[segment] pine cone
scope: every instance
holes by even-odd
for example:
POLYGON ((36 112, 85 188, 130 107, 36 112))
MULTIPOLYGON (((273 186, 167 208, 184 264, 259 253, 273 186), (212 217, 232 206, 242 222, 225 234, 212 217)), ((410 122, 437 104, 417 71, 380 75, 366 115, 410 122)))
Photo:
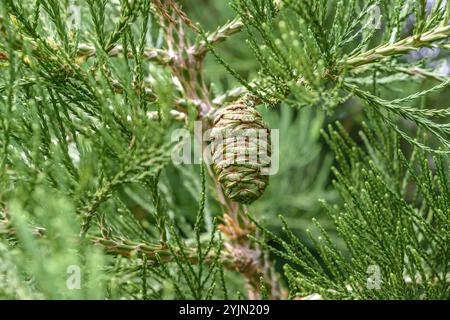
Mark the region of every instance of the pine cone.
POLYGON ((271 145, 270 144, 270 134, 269 130, 258 111, 254 107, 254 100, 248 97, 245 97, 217 111, 211 133, 211 142, 212 160, 213 168, 218 177, 219 181, 223 187, 227 196, 234 201, 244 203, 250 203, 259 198, 263 193, 269 181, 269 176, 262 174, 262 169, 270 166, 271 145))

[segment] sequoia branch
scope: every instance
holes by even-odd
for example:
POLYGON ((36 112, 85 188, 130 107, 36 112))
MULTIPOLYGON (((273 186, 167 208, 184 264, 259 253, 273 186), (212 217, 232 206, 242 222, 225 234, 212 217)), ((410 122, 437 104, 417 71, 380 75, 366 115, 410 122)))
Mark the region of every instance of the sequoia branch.
POLYGON ((377 61, 383 58, 404 54, 416 50, 421 47, 425 47, 430 45, 434 42, 450 37, 450 25, 438 27, 421 35, 414 35, 401 40, 392 44, 391 43, 387 43, 362 53, 350 57, 344 62, 350 68, 354 68, 377 61))

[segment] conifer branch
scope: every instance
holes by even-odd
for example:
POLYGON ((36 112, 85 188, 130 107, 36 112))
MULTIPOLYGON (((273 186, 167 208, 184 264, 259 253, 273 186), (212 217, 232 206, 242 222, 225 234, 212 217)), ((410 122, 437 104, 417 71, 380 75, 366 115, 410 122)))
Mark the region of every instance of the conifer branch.
POLYGON ((195 46, 193 50, 195 55, 201 56, 205 54, 208 50, 208 45, 215 45, 224 41, 229 37, 236 33, 240 32, 244 28, 244 24, 240 18, 235 18, 224 25, 220 27, 215 31, 206 35, 206 40, 202 40, 199 44, 195 46))
MULTIPOLYGON (((199 257, 197 247, 189 247, 183 248, 184 253, 171 250, 166 246, 159 244, 116 239, 109 237, 93 236, 89 236, 89 240, 96 246, 101 247, 107 254, 118 256, 123 256, 129 258, 141 257, 145 256, 148 264, 155 266, 161 263, 173 262, 177 259, 195 265, 199 263, 200 258, 208 265, 214 263, 217 259, 214 252, 209 251, 207 256, 203 257, 199 257)), ((244 274, 253 282, 261 274, 253 259, 248 259, 253 255, 243 251, 239 251, 235 248, 225 246, 227 250, 223 250, 219 258, 220 263, 226 268, 232 271, 244 274), (257 267, 257 271, 252 269, 257 267)), ((16 229, 10 226, 7 220, 0 220, 0 236, 7 237, 13 237, 16 233, 16 229)), ((36 237, 43 237, 46 231, 43 227, 31 227, 36 237)), ((256 282, 252 285, 257 287, 256 282)), ((207 243, 203 244, 206 248, 207 243)), ((273 292, 270 296, 274 297, 273 292)), ((257 299, 257 296, 252 297, 257 299)))
MULTIPOLYGON (((183 26, 186 16, 182 14, 181 23, 174 18, 169 18, 166 13, 165 16, 167 22, 165 27, 166 37, 170 41, 169 46, 177 57, 174 62, 170 67, 172 71, 177 77, 184 89, 186 97, 190 100, 199 102, 199 116, 204 119, 204 126, 203 130, 207 130, 211 127, 207 117, 213 108, 213 104, 208 87, 204 81, 203 70, 203 62, 207 47, 210 47, 209 39, 217 43, 229 35, 240 30, 242 23, 238 18, 234 20, 217 31, 208 37, 195 49, 187 49, 192 47, 184 36, 183 26), (173 34, 174 30, 178 30, 178 36, 174 38, 173 34), (208 46, 205 45, 208 40, 208 46)), ((279 284, 274 279, 274 273, 269 275, 270 263, 264 260, 263 252, 254 249, 250 241, 244 237, 239 237, 239 242, 228 237, 227 238, 229 242, 225 242, 225 248, 230 254, 242 257, 240 260, 248 261, 239 266, 237 270, 248 279, 249 291, 249 295, 254 298, 258 298, 259 294, 260 274, 262 273, 267 283, 271 288, 272 298, 279 298, 281 295, 278 289, 279 284)), ((242 224, 244 228, 251 228, 251 226, 247 226, 243 217, 243 209, 236 203, 234 203, 224 194, 221 186, 212 170, 208 168, 209 173, 213 179, 218 200, 224 207, 226 211, 225 221, 228 223, 228 235, 233 232, 234 228, 242 224), (232 217, 228 220, 226 217, 232 217)), ((202 137, 196 137, 203 147, 202 137)), ((169 5, 164 8, 164 12, 168 12, 169 5)), ((174 14, 180 14, 178 10, 174 14)), ((221 228, 223 231, 227 229, 221 228)))
POLYGON ((165 146, 159 152, 151 149, 143 150, 137 150, 131 154, 129 159, 125 161, 123 167, 109 180, 105 179, 102 184, 94 193, 89 195, 86 200, 83 201, 83 206, 78 209, 79 213, 82 218, 82 226, 81 231, 83 236, 87 234, 93 217, 98 213, 99 206, 113 195, 113 192, 121 185, 125 183, 144 179, 146 177, 156 174, 165 164, 169 159, 166 149, 169 146, 165 146))
MULTIPOLYGON (((162 49, 150 48, 145 48, 144 52, 142 57, 146 60, 156 62, 161 65, 166 65, 170 64, 173 58, 169 54, 166 50, 162 49)), ((86 44, 79 44, 77 52, 78 59, 85 59, 93 57, 97 54, 97 50, 94 45, 85 43, 86 44)), ((124 49, 122 45, 118 45, 111 48, 108 52, 108 57, 116 57, 125 54, 124 49)), ((126 58, 133 58, 133 53, 130 49, 126 53, 126 58)))
POLYGON ((419 35, 414 35, 394 43, 387 43, 362 53, 346 58, 344 64, 350 68, 355 68, 367 64, 372 63, 384 58, 404 54, 416 50, 420 48, 429 46, 437 41, 450 37, 450 25, 445 26, 440 26, 434 29, 419 35))
MULTIPOLYGON (((77 1, 78 8, 57 0, 21 1, 5 0, 0 2, 0 279, 0 298, 179 299, 242 298, 236 291, 246 290, 248 299, 449 299, 450 243, 449 193, 450 111, 446 98, 450 80, 441 59, 448 58, 450 1, 422 1, 414 7, 411 1, 235 0, 224 16, 235 13, 237 17, 207 32, 174 0, 77 1), (256 167, 201 165, 200 172, 194 166, 169 165, 171 153, 188 151, 167 142, 174 130, 191 130, 199 120, 203 130, 193 130, 201 152, 206 145, 203 135, 210 129, 270 126, 280 130, 280 169, 269 186, 256 167), (69 263, 83 269, 83 284, 81 290, 68 290, 65 281, 60 281, 69 263), (235 40, 223 59, 217 46, 242 30, 247 36, 246 47, 235 40), (279 108, 275 113, 269 108, 251 109, 259 103, 279 108), (210 53, 224 67, 220 69, 206 57, 210 53), (239 87, 230 88, 230 76, 239 81, 239 87), (274 270, 282 262, 283 278, 274 270), (379 274, 371 284, 369 270, 379 274), (324 124, 337 120, 335 124, 321 130, 324 124), (69 11, 80 8, 79 17, 69 11), (80 18, 78 26, 69 19, 80 18)), ((203 7, 192 11, 203 21, 210 19, 203 7)))

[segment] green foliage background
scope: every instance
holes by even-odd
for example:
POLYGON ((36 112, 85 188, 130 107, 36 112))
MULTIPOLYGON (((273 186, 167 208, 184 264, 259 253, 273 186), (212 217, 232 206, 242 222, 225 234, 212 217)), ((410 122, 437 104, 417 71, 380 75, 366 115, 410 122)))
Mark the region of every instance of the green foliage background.
POLYGON ((255 224, 257 230, 246 238, 249 248, 265 252, 257 259, 273 261, 274 269, 269 275, 253 275, 261 282, 252 283, 236 265, 236 251, 228 251, 235 244, 220 231, 226 211, 215 193, 215 184, 205 165, 176 165, 171 162, 171 132, 178 127, 192 129, 192 122, 198 115, 198 106, 188 97, 182 80, 181 88, 160 52, 168 48, 158 20, 158 1, 101 1, 5 0, 0 6, 0 299, 222 299, 319 297, 337 299, 449 299, 450 291, 448 272, 450 265, 450 199, 448 173, 450 75, 440 72, 435 62, 449 61, 449 32, 450 4, 446 1, 429 2, 400 0, 360 1, 306 1, 236 0, 231 3, 219 0, 179 1, 194 26, 185 25, 186 37, 199 45, 216 29, 238 16, 244 25, 241 31, 209 46, 202 74, 213 99, 239 86, 260 96, 263 100, 258 109, 270 127, 280 129, 280 168, 262 197, 240 213, 255 224), (67 7, 72 4, 82 6, 82 31, 66 27, 67 7), (374 12, 366 9, 376 4, 382 11, 381 29, 363 27, 374 12), (81 288, 70 290, 68 267, 77 266, 81 272, 81 288), (379 267, 381 277, 379 289, 368 286, 371 266, 379 267), (400 40, 430 33, 437 38, 404 45, 400 40), (175 120, 170 110, 181 104, 187 122, 175 120), (421 48, 439 49, 438 56, 428 57, 421 48), (381 53, 371 50, 387 43, 393 47, 381 53), (149 46, 156 56, 142 58, 149 46), (117 54, 111 52, 118 44, 124 49, 117 54), (79 50, 85 43, 93 46, 79 50))

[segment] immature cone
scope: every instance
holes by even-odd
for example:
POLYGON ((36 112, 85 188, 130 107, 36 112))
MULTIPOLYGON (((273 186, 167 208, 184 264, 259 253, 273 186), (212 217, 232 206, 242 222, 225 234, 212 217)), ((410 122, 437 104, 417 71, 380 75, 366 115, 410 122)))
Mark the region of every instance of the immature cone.
POLYGON ((211 133, 211 142, 212 160, 213 168, 227 196, 235 202, 250 203, 259 198, 263 193, 268 183, 269 176, 263 172, 270 166, 270 159, 271 151, 269 130, 258 111, 254 107, 254 101, 251 97, 247 96, 217 111, 211 133))

